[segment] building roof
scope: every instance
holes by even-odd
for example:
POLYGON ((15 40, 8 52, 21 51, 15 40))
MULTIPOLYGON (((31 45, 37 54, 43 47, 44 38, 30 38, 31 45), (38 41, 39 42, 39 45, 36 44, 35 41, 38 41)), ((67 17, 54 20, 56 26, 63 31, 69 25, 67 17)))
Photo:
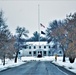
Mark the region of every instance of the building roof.
POLYGON ((54 44, 55 43, 51 42, 48 44, 47 42, 43 42, 39 41, 41 42, 28 42, 25 44, 34 45, 48 45, 53 46, 54 44))
POLYGON ((47 45, 47 42, 28 42, 25 44, 36 45, 47 45))

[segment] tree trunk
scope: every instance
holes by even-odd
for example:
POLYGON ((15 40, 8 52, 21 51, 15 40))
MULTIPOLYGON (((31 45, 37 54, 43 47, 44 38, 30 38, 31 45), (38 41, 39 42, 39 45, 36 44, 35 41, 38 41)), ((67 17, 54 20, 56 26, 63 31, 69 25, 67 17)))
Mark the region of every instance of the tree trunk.
POLYGON ((63 62, 65 62, 65 53, 63 53, 63 62))
POLYGON ((5 55, 4 53, 3 60, 3 65, 5 65, 5 55))
POLYGON ((17 59, 19 50, 17 50, 15 58, 15 63, 17 63, 17 59))
POLYGON ((63 62, 65 62, 65 54, 64 47, 62 45, 63 55, 63 62))

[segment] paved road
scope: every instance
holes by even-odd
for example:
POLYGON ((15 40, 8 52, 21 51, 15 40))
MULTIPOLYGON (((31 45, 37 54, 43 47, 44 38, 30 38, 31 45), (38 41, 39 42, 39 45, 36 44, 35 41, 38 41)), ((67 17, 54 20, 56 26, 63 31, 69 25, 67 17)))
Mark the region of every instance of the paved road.
POLYGON ((0 75, 71 75, 75 75, 70 73, 68 74, 67 73, 67 71, 65 72, 59 69, 59 68, 47 61, 42 62, 44 61, 33 61, 31 62, 30 62, 26 64, 24 64, 18 67, 13 68, 0 72, 0 75))

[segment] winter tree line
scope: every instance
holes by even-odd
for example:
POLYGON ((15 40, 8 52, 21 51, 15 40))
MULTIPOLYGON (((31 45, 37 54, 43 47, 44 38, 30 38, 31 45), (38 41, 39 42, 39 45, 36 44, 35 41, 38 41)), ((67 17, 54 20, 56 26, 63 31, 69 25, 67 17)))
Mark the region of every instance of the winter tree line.
POLYGON ((15 62, 16 64, 18 55, 19 51, 19 48, 20 50, 23 46, 24 41, 22 40, 24 40, 22 36, 28 37, 28 33, 30 32, 23 27, 19 27, 19 25, 16 29, 16 35, 12 35, 9 29, 7 23, 6 25, 5 19, 3 15, 3 11, 0 11, 0 58, 2 61, 4 66, 5 64, 5 58, 11 58, 9 59, 15 58, 15 62))
POLYGON ((38 41, 38 38, 40 36, 40 38, 41 41, 45 41, 46 39, 46 38, 41 36, 40 35, 36 30, 35 32, 34 32, 32 37, 27 39, 25 38, 29 36, 28 35, 29 31, 25 29, 27 28, 23 27, 19 27, 19 25, 16 29, 15 35, 12 34, 9 29, 7 24, 6 23, 4 16, 4 14, 2 10, 0 12, 0 58, 2 61, 4 66, 5 64, 5 58, 9 58, 10 59, 15 58, 15 61, 14 61, 16 64, 18 55, 20 49, 27 47, 27 45, 23 44, 29 41, 38 41))
POLYGON ((58 20, 60 21, 55 20, 49 24, 49 25, 46 31, 47 33, 47 37, 49 38, 48 41, 49 39, 48 44, 52 39, 55 43, 59 42, 60 44, 61 49, 62 47, 63 55, 63 62, 65 62, 65 57, 68 56, 69 57, 69 61, 70 59, 72 63, 73 62, 76 56, 76 13, 72 13, 74 14, 70 13, 70 14, 65 16, 67 17, 63 20, 58 20))
POLYGON ((29 31, 25 29, 27 28, 23 27, 19 27, 19 25, 16 29, 16 34, 14 35, 12 35, 9 29, 7 24, 6 23, 5 19, 3 15, 3 11, 0 11, 0 58, 3 62, 3 65, 5 65, 5 58, 11 58, 9 59, 15 58, 15 64, 17 61, 18 54, 20 49, 27 47, 26 43, 24 46, 24 42, 25 43, 28 41, 38 41, 38 37, 40 36, 40 39, 42 41, 47 41, 48 43, 52 41, 54 41, 54 43, 55 43, 59 42, 61 49, 62 47, 63 53, 63 62, 65 62, 65 57, 67 56, 72 59, 74 59, 76 56, 76 13, 72 14, 70 12, 69 16, 68 14, 64 20, 58 20, 60 21, 55 20, 51 22, 50 23, 46 30, 46 37, 42 37, 37 31, 33 33, 33 37, 32 37, 28 39, 26 39, 27 36, 28 38, 28 35, 29 31), (23 36, 25 37, 24 39, 23 36))

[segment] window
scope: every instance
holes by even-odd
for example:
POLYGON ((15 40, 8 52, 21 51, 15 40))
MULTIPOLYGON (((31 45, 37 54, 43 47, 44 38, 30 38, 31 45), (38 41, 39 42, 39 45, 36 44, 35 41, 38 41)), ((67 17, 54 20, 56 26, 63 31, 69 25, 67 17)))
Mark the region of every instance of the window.
POLYGON ((31 49, 31 46, 29 46, 29 49, 31 49))
POLYGON ((34 51, 34 54, 36 54, 36 51, 34 51))
POLYGON ((27 49, 27 46, 23 47, 26 49, 27 49))
POLYGON ((63 52, 60 51, 59 53, 61 54, 63 52))
POLYGON ((48 46, 49 48, 51 47, 49 46, 48 46))
POLYGON ((44 51, 44 54, 46 54, 46 51, 44 51))
POLYGON ((20 52, 17 54, 22 54, 20 52))
POLYGON ((40 51, 40 54, 42 54, 42 51, 40 51))
POLYGON ((36 49, 36 46, 34 46, 34 49, 36 49))
POLYGON ((39 50, 38 53, 40 53, 39 50))
POLYGON ((31 54, 31 52, 28 53, 31 54))
POLYGON ((46 48, 46 46, 43 47, 46 48))
POLYGON ((41 48, 41 46, 38 47, 41 48))
POLYGON ((50 50, 49 53, 50 55, 50 50))

